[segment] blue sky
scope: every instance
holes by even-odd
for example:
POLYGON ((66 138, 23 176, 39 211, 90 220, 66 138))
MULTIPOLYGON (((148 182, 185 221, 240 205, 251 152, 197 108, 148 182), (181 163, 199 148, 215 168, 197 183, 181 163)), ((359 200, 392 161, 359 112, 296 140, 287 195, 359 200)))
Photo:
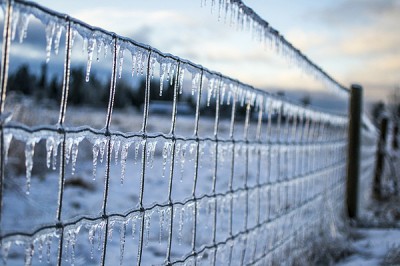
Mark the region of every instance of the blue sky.
MULTIPOLYGON (((321 89, 321 84, 288 64, 272 50, 254 41, 249 33, 239 31, 222 17, 218 23, 218 7, 215 8, 212 15, 210 6, 211 0, 207 0, 207 6, 200 8, 200 0, 182 0, 124 1, 120 0, 108 1, 70 1, 66 2, 46 0, 39 0, 40 4, 63 13, 67 13, 92 25, 98 26, 150 45, 164 52, 172 53, 228 75, 260 88, 308 89, 313 90, 321 89)), ((248 0, 244 2, 252 8, 299 49, 346 87, 355 82, 362 84, 365 88, 367 97, 371 99, 386 99, 396 86, 400 85, 400 1, 396 0, 377 1, 373 0, 305 1, 296 1, 248 0)))

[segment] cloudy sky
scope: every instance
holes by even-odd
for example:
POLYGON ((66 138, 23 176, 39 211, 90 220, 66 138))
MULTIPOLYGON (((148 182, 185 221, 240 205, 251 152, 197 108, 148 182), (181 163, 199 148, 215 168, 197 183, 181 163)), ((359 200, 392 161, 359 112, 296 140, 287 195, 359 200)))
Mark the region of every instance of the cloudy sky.
MULTIPOLYGON (((311 90, 321 89, 321 84, 308 76, 302 71, 292 67, 272 50, 253 40, 250 33, 236 30, 235 24, 230 23, 230 19, 222 16, 218 22, 218 6, 211 12, 210 4, 211 0, 207 0, 207 7, 200 7, 200 0, 163 0, 141 1, 137 0, 127 1, 120 0, 106 1, 80 1, 74 0, 66 2, 47 0, 39 0, 38 3, 60 12, 69 14, 92 25, 101 27, 150 45, 164 52, 168 52, 203 65, 210 69, 218 71, 260 88, 273 89, 307 89, 311 90)), ((246 0, 244 2, 284 35, 289 41, 346 87, 355 82, 362 84, 365 88, 367 97, 371 99, 385 99, 400 83, 400 0, 328 0, 324 1, 306 0, 298 1, 246 0)))

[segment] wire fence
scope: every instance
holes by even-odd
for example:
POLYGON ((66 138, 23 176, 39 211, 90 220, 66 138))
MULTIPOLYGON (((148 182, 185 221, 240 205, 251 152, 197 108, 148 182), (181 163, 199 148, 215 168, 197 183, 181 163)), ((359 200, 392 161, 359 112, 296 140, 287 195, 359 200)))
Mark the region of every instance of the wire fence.
MULTIPOLYGON (((92 265, 138 264, 153 265, 272 265, 285 262, 290 264, 307 251, 306 243, 343 219, 347 160, 347 117, 299 105, 257 89, 193 63, 79 21, 29 2, 8 1, 2 5, 5 9, 1 77, 1 232, 1 257, 4 264, 24 261, 26 265, 46 263, 60 265, 65 263, 92 265), (45 26, 47 62, 54 52, 64 49, 61 93, 56 110, 38 113, 32 104, 26 107, 31 114, 29 121, 17 118, 14 101, 7 91, 8 66, 13 64, 10 51, 17 43, 12 40, 17 37, 22 44, 28 33, 29 20, 45 26), (111 53, 107 112, 97 115, 93 110, 83 113, 88 121, 102 120, 100 129, 76 119, 75 113, 80 108, 67 105, 72 93, 70 72, 74 50, 79 42, 83 43, 87 60, 86 74, 83 78, 88 82, 93 76, 91 69, 94 53, 111 53), (131 76, 132 82, 142 78, 144 82, 141 111, 119 111, 114 108, 114 100, 121 89, 123 76, 131 76), (154 92, 159 97, 171 92, 171 99, 162 104, 155 100, 154 92), (184 111, 189 102, 193 105, 193 112, 184 111), (31 125, 34 116, 40 117, 40 122, 31 125), (138 130, 126 130, 125 126, 137 126, 138 130), (163 105, 162 115, 155 113, 163 105), (46 115, 59 118, 46 120, 46 115), (126 66, 127 53, 131 64, 126 66), (37 174, 40 167, 46 169, 37 174)), ((376 129, 367 126, 363 129, 362 162, 363 183, 370 181, 377 142, 376 129)))

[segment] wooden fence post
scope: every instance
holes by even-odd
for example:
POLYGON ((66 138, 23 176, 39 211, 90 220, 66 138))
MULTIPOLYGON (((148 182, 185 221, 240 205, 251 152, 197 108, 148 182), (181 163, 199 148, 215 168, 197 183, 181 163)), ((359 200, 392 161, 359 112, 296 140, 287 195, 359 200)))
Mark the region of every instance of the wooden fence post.
POLYGON ((373 184, 373 196, 378 200, 382 199, 381 180, 384 172, 385 152, 387 142, 387 138, 388 128, 389 124, 388 117, 384 116, 381 121, 380 128, 380 137, 378 145, 377 156, 377 160, 375 174, 373 184))
POLYGON ((347 178, 346 189, 346 202, 348 214, 349 218, 353 219, 357 218, 358 208, 358 187, 360 171, 360 153, 361 137, 362 115, 362 86, 354 84, 351 86, 351 90, 349 112, 348 144, 347 178))

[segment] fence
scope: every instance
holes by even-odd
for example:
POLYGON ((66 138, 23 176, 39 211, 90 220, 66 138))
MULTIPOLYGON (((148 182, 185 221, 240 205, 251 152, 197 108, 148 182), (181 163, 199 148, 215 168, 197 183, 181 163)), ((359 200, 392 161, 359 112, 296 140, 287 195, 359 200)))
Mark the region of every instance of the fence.
MULTIPOLYGON (((98 28, 92 27, 70 17, 46 9, 33 3, 9 0, 5 5, 1 79, 2 90, 1 109, 1 254, 4 264, 25 261, 25 265, 47 262, 52 265, 65 263, 90 265, 119 264, 192 264, 267 265, 282 262, 291 263, 308 249, 306 243, 328 229, 333 228, 343 219, 346 177, 348 138, 348 117, 298 105, 187 61, 98 28), (63 81, 57 109, 38 113, 26 99, 16 104, 11 96, 6 93, 11 50, 16 35, 22 43, 27 35, 28 22, 34 20, 45 26, 47 62, 53 52, 64 49, 63 81), (85 110, 86 123, 76 119, 79 107, 67 106, 73 92, 70 79, 72 54, 80 40, 87 52, 86 82, 93 78, 91 70, 94 51, 111 51, 111 74, 106 115, 102 114, 102 127, 88 126, 101 117, 94 109, 85 110), (123 111, 114 109, 114 100, 123 87, 122 78, 132 71, 133 81, 143 77, 145 85, 142 92, 142 109, 123 111), (16 106, 28 109, 32 116, 25 120, 17 114, 16 106), (171 98, 162 105, 154 99, 169 93, 171 98), (126 53, 131 55, 131 66, 126 70, 126 53), (183 110, 191 102, 194 113, 183 110), (161 107, 164 116, 154 112, 161 107), (49 168, 37 174, 36 168, 49 168), (39 116, 41 121, 33 123, 34 117, 39 116), (8 111, 13 112, 13 118, 7 116, 8 111), (25 173, 17 172, 20 166, 25 173), (139 124, 138 130, 131 130, 139 124)), ((364 126, 362 132, 362 184, 372 179, 371 165, 374 160, 378 133, 373 127, 364 126)))

